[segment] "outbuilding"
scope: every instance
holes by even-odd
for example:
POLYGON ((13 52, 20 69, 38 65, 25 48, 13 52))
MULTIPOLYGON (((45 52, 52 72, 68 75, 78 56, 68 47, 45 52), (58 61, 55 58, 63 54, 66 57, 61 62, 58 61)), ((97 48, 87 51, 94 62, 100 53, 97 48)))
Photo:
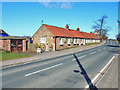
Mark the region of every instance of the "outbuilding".
POLYGON ((6 50, 12 52, 23 52, 28 50, 29 46, 30 38, 28 37, 12 36, 11 36, 6 33, 4 32, 6 31, 1 30, 1 31, 0 35, 1 33, 0 38, 0 49, 2 50, 6 50))

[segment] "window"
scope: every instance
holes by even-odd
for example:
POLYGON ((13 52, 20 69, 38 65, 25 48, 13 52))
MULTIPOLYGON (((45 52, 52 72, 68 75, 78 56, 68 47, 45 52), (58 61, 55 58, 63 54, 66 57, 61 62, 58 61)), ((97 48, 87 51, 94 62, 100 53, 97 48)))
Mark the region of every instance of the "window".
POLYGON ((74 39, 74 44, 76 44, 76 39, 74 39))
POLYGON ((77 39, 77 44, 79 44, 79 39, 77 39))
POLYGON ((22 44, 22 40, 18 40, 18 45, 21 45, 22 44))
POLYGON ((46 37, 41 37, 41 43, 46 43, 46 37))
POLYGON ((68 40, 68 45, 72 44, 70 42, 70 37, 68 40))
POLYGON ((63 45, 62 38, 60 38, 59 43, 61 45, 63 45))
POLYGON ((15 40, 11 40, 11 45, 16 45, 16 41, 15 40))

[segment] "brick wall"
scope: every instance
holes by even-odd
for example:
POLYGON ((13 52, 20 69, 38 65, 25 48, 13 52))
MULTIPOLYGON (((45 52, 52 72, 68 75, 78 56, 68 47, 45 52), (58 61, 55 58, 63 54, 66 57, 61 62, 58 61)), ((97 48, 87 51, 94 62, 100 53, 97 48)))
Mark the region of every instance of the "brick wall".
POLYGON ((10 40, 0 40, 0 48, 6 50, 10 51, 11 47, 10 46, 10 40))
POLYGON ((26 51, 26 40, 24 40, 22 41, 23 45, 23 52, 26 51))
POLYGON ((8 51, 11 51, 11 41, 10 40, 6 40, 8 41, 8 51))
POLYGON ((4 48, 3 47, 3 40, 0 40, 0 49, 4 48))

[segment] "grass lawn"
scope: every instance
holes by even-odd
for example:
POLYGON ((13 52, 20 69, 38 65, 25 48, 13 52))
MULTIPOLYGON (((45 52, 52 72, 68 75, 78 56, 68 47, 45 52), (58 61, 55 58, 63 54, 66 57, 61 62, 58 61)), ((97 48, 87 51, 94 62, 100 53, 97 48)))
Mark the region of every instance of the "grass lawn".
POLYGON ((3 61, 13 59, 23 58, 27 57, 31 57, 33 55, 22 54, 10 52, 4 52, 0 53, 0 58, 1 58, 0 61, 2 60, 3 61), (1 56, 2 56, 3 57, 1 57, 1 56))
POLYGON ((88 45, 99 44, 101 43, 88 43, 87 45, 86 43, 86 47, 88 45))

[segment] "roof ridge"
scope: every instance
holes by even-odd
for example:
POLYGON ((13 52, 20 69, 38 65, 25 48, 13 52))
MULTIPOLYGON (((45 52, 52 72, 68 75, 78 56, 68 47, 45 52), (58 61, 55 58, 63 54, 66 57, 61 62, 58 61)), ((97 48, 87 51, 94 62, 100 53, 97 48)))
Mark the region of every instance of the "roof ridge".
MULTIPOLYGON (((45 25, 50 26, 58 28, 66 29, 66 28, 55 26, 54 25, 42 24, 45 25)), ((70 29, 68 30, 72 30, 76 31, 78 30, 70 29)))
POLYGON ((45 25, 54 27, 61 28, 65 29, 66 28, 55 26, 46 24, 42 24, 45 25))

